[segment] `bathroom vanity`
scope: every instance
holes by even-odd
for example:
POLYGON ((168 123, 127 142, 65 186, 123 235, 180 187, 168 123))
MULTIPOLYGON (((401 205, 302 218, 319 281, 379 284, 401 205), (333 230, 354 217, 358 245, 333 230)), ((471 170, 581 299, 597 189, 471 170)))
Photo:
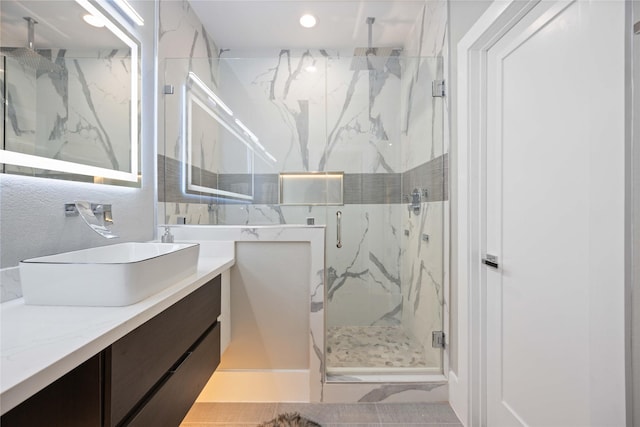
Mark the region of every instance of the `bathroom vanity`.
POLYGON ((114 426, 123 424, 145 426, 178 425, 219 363, 220 359, 220 326, 217 319, 220 314, 220 275, 185 298, 117 341, 104 351, 105 374, 104 379, 105 426, 114 426))
POLYGON ((221 274, 234 264, 233 243, 224 255, 200 254, 197 273, 138 303, 123 307, 74 307, 25 305, 21 299, 2 304, 1 390, 0 399, 2 410, 1 426, 123 426, 177 426, 193 403, 220 361, 221 274))

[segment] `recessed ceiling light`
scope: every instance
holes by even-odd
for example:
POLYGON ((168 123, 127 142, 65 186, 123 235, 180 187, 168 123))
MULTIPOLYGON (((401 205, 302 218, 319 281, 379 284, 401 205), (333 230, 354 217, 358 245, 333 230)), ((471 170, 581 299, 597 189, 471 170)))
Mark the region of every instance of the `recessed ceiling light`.
POLYGON ((98 28, 104 27, 106 25, 105 24, 102 18, 96 16, 91 14, 87 14, 83 16, 83 20, 88 24, 98 28))
POLYGON ((314 65, 310 65, 306 67, 305 66, 305 70, 310 73, 315 73, 317 71, 317 67, 314 65))
POLYGON ((315 17, 313 15, 309 14, 304 14, 300 19, 300 25, 301 25, 306 28, 311 28, 315 26, 317 21, 315 17))

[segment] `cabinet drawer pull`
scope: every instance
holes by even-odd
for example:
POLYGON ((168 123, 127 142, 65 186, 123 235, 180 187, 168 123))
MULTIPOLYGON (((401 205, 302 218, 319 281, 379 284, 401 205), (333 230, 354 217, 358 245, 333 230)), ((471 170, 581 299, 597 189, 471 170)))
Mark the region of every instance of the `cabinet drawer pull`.
POLYGON ((193 352, 194 351, 189 351, 183 355, 169 371, 169 373, 174 374, 180 367, 188 358, 193 352))

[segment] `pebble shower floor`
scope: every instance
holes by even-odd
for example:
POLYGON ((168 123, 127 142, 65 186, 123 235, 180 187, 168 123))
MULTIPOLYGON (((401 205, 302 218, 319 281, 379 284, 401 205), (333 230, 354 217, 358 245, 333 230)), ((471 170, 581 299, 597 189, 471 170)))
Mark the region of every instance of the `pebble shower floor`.
POLYGON ((327 349, 327 366, 331 368, 354 367, 377 368, 415 368, 428 367, 424 356, 422 347, 407 335, 401 327, 385 326, 341 326, 339 327, 329 327, 327 333, 328 344, 327 349))

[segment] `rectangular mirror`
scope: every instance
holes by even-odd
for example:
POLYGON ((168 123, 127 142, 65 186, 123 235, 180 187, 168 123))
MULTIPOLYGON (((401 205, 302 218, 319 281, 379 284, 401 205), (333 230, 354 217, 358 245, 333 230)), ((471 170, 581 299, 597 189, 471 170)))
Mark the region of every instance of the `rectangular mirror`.
POLYGON ((111 15, 97 3, 86 0, 30 1, 3 0, 0 29, 0 87, 3 107, 2 134, 0 161, 5 173, 134 186, 139 185, 139 127, 140 47, 138 41, 111 15))
POLYGON ((268 162, 276 161, 266 150, 257 137, 233 112, 213 90, 209 87, 193 72, 189 72, 184 90, 184 109, 183 140, 186 141, 185 148, 186 187, 187 193, 195 193, 242 200, 254 200, 254 163, 256 158, 268 162))

